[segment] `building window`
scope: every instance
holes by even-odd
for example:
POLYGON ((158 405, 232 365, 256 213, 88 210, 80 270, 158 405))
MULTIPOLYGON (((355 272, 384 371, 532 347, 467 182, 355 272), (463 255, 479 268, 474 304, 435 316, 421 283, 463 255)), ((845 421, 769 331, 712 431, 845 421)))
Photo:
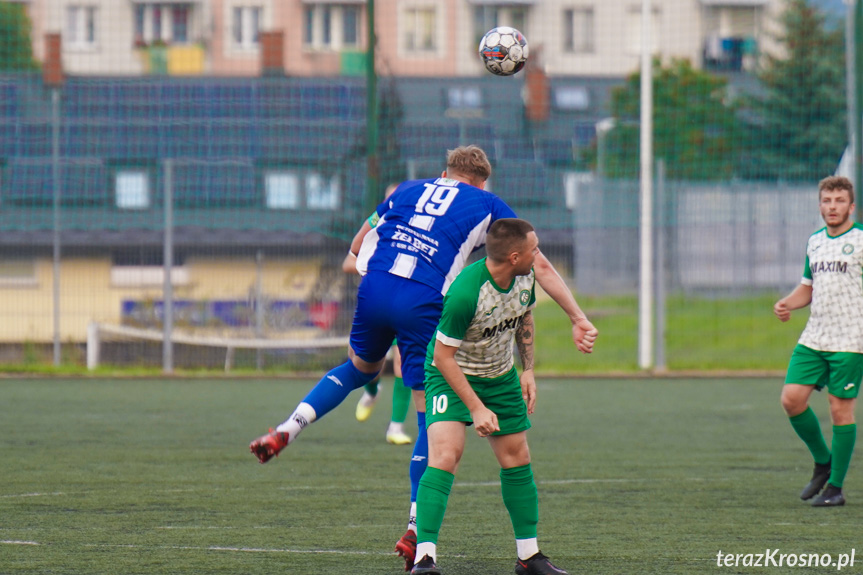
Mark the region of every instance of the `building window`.
POLYGON ((479 86, 452 86, 446 89, 446 100, 447 108, 446 113, 448 116, 461 117, 479 117, 483 115, 483 101, 482 92, 479 86))
POLYGON ((97 41, 96 32, 96 18, 97 10, 95 6, 75 5, 69 5, 66 12, 67 16, 65 35, 67 43, 70 47, 83 48, 87 48, 94 47, 97 41))
POLYGON ((404 45, 407 52, 434 52, 437 48, 437 21, 436 6, 406 8, 405 12, 404 45))
POLYGON ((327 46, 332 46, 332 9, 327 5, 323 11, 323 24, 322 43, 327 46))
POLYGON ((118 209, 129 210, 142 210, 150 207, 150 194, 149 175, 146 170, 130 170, 120 170, 116 173, 115 184, 116 205, 118 209))
POLYGON ((162 23, 163 17, 163 8, 159 5, 151 6, 152 16, 152 29, 151 40, 164 40, 163 35, 163 27, 162 23))
POLYGON ((136 45, 141 45, 145 43, 145 19, 146 7, 141 4, 136 4, 134 12, 134 27, 135 41, 136 45))
POLYGON ((554 104, 557 109, 565 111, 587 111, 590 106, 590 95, 587 88, 582 86, 558 86, 554 89, 553 96, 554 104))
POLYGON ((304 18, 304 33, 303 40, 306 47, 317 49, 326 49, 339 50, 343 48, 356 48, 359 44, 360 7, 355 5, 321 4, 310 4, 305 7, 304 18))
POLYGON ((259 6, 240 6, 233 8, 232 15, 232 40, 235 47, 246 49, 252 49, 257 47, 259 43, 259 35, 261 27, 262 15, 262 8, 259 6))
MULTIPOLYGON (((629 40, 629 54, 641 55, 642 21, 640 7, 631 7, 627 14, 627 37, 629 40)), ((660 13, 655 8, 652 12, 651 22, 650 45, 651 54, 656 54, 659 50, 659 40, 661 32, 660 27, 660 13)))
POLYGON ((306 195, 306 204, 308 209, 323 210, 333 210, 338 209, 340 202, 340 189, 338 178, 334 176, 327 179, 316 173, 312 173, 307 175, 305 179, 306 195))
POLYGON ((338 176, 327 177, 317 172, 286 169, 275 169, 265 173, 264 182, 265 204, 268 209, 281 210, 296 210, 304 207, 310 210, 335 210, 340 207, 341 187, 338 176))
POLYGON ((569 9, 564 11, 564 51, 579 54, 590 54, 595 53, 595 30, 594 11, 593 7, 585 7, 581 8, 569 9))
POLYGON ((18 257, 0 257, 0 286, 9 287, 37 286, 36 262, 34 258, 18 257))
POLYGON ((293 172, 283 171, 274 171, 266 174, 265 179, 265 195, 266 207, 270 209, 297 209, 299 206, 300 191, 299 178, 297 174, 293 172))
MULTIPOLYGON (((110 272, 110 286, 117 288, 136 288, 159 287, 164 285, 164 253, 163 249, 139 248, 119 248, 112 253, 112 264, 110 272)), ((186 266, 185 255, 182 251, 175 250, 170 274, 171 282, 174 286, 190 285, 190 269, 186 266)))
POLYGON ((307 7, 304 12, 303 39, 304 45, 309 46, 313 44, 315 36, 314 30, 315 18, 315 11, 312 7, 307 7))
POLYGON ((140 3, 135 5, 134 18, 135 44, 141 46, 155 42, 174 43, 189 43, 189 29, 191 9, 191 4, 181 4, 140 3))
POLYGON ((527 8, 523 6, 501 6, 476 6, 474 9, 474 30, 475 42, 477 46, 484 35, 487 31, 495 27, 502 26, 507 26, 515 28, 525 34, 527 23, 527 8))
POLYGON ((172 34, 171 41, 178 43, 184 43, 188 42, 188 33, 189 7, 185 5, 174 5, 171 10, 172 20, 172 34))
POLYGON ((343 45, 355 47, 359 45, 359 41, 360 31, 359 27, 360 21, 360 6, 346 6, 342 8, 342 27, 343 45))

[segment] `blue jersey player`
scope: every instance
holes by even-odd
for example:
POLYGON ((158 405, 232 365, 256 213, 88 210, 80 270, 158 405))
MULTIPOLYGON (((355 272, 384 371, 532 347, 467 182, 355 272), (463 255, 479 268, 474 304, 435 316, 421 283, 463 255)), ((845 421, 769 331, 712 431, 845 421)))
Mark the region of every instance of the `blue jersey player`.
MULTIPOLYGON (((407 571, 413 565, 416 546, 416 496, 419 480, 426 469, 428 452, 423 387, 425 354, 441 316, 443 297, 452 281, 465 266, 471 253, 484 245, 489 226, 498 219, 517 217, 512 209, 498 197, 483 189, 492 171, 485 152, 477 146, 464 146, 448 151, 446 169, 440 178, 404 182, 377 209, 372 224, 366 221, 353 240, 351 250, 358 255, 357 267, 362 276, 350 338, 350 360, 326 373, 285 422, 251 443, 250 450, 264 464, 297 438, 304 428, 336 407, 354 390, 373 380, 382 368, 387 351, 395 337, 401 354, 404 384, 414 390, 419 432, 410 465, 411 499, 408 532, 398 541, 396 549, 405 559, 407 571)), ((598 332, 579 307, 565 283, 547 259, 540 252, 535 261, 536 280, 568 315, 572 323, 573 340, 580 351, 590 354, 598 332)))

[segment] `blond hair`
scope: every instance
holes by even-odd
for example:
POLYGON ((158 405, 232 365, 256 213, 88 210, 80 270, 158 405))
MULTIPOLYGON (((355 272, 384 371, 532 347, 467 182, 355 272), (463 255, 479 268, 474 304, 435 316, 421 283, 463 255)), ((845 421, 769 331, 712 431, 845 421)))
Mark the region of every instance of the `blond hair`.
POLYGON ((469 179, 471 184, 475 184, 485 182, 490 177, 492 169, 486 154, 481 148, 475 145, 470 145, 466 146, 461 146, 447 152, 447 161, 446 170, 449 175, 458 175, 469 179))

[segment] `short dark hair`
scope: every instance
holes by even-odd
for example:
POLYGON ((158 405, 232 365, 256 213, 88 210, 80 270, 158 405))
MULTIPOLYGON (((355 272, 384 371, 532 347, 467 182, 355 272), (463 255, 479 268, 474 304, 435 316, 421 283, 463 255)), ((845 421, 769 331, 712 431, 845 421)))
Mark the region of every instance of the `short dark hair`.
POLYGON ((854 204, 854 191, 852 182, 847 177, 839 176, 830 176, 823 179, 819 182, 819 200, 821 197, 821 192, 826 191, 847 190, 850 198, 850 203, 854 204))
POLYGON ((486 249, 488 258, 495 262, 504 262, 513 251, 517 251, 527 239, 528 233, 535 231, 534 227, 525 220, 517 218, 503 218, 495 221, 491 226, 487 234, 486 249))
POLYGON ((460 175, 469 178, 475 182, 479 183, 487 181, 491 174, 492 168, 485 152, 479 147, 475 145, 468 145, 455 148, 447 151, 447 163, 446 168, 447 172, 460 175))

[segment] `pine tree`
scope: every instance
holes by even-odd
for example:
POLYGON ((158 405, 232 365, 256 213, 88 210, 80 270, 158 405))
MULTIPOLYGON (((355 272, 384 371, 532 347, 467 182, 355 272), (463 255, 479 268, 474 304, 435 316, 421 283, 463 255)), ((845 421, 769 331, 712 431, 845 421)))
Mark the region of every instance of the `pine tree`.
POLYGON ((825 14, 804 0, 786 0, 787 5, 781 17, 782 31, 776 38, 781 53, 767 55, 759 78, 763 84, 764 95, 750 99, 749 141, 752 146, 748 162, 740 167, 743 176, 770 179, 818 179, 834 172, 847 142, 845 64, 843 32, 841 28, 828 29, 825 14))
POLYGON ((33 57, 31 35, 31 23, 27 15, 23 4, 4 2, 0 2, 0 71, 31 70, 39 67, 33 57))
MULTIPOLYGON (((668 177, 675 179, 696 180, 714 180, 732 178, 739 139, 740 125, 735 115, 735 109, 728 104, 727 81, 723 78, 694 69, 688 60, 676 59, 662 67, 657 59, 653 64, 653 90, 654 156, 665 160, 668 177)), ((606 154, 606 175, 614 177, 637 178, 639 168, 639 148, 640 72, 628 77, 626 84, 612 92, 611 111, 618 125, 609 133, 606 154)))

